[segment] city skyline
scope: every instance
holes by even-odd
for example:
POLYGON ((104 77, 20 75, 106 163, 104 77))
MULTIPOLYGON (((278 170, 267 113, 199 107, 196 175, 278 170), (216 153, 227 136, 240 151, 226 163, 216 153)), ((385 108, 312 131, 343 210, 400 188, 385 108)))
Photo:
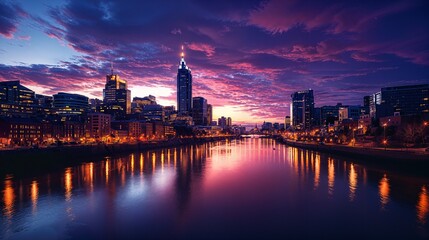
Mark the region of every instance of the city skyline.
POLYGON ((213 106, 214 120, 224 115, 231 116, 234 122, 260 122, 267 120, 282 122, 289 113, 290 96, 293 92, 313 88, 315 106, 342 104, 363 104, 363 96, 374 93, 384 87, 427 83, 429 74, 428 29, 427 3, 423 1, 411 1, 342 3, 333 1, 328 4, 297 1, 251 1, 244 3, 222 3, 172 2, 165 4, 116 1, 105 2, 69 1, 41 1, 29 3, 24 1, 8 1, 0 3, 0 10, 3 16, 0 20, 0 80, 20 80, 23 85, 39 93, 51 95, 61 92, 77 93, 101 99, 105 76, 113 63, 115 72, 128 82, 132 97, 155 95, 162 105, 176 105, 176 85, 177 63, 180 58, 180 46, 185 45, 185 57, 193 72, 193 96, 204 96, 213 106))

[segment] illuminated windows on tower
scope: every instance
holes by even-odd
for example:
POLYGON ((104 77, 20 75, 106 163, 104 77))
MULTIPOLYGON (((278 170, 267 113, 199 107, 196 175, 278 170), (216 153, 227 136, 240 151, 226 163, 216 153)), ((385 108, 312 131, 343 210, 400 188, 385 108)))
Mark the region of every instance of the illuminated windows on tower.
POLYGON ((183 45, 182 47, 181 60, 179 64, 177 76, 177 108, 179 115, 188 115, 191 113, 192 107, 192 78, 191 69, 187 66, 185 61, 184 58, 183 45))

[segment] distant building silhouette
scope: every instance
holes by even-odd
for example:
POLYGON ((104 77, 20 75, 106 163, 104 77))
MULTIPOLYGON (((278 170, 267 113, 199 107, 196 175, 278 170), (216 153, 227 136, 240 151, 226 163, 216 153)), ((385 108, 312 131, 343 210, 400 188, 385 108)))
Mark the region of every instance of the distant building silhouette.
POLYGON ((213 119, 213 106, 211 104, 207 104, 207 125, 212 125, 213 119))

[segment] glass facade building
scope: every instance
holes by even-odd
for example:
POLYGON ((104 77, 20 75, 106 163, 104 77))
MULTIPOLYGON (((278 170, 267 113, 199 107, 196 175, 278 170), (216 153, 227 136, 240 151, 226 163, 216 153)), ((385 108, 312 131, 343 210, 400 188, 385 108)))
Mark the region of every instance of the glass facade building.
MULTIPOLYGON (((187 66, 185 61, 184 58, 184 54, 182 51, 181 60, 179 64, 177 76, 177 109, 179 114, 184 115, 188 115, 191 113, 192 107, 192 78, 191 69, 187 66)), ((183 46, 182 49, 183 51, 183 46)))
POLYGON ((298 129, 308 129, 312 126, 314 117, 314 101, 313 90, 309 89, 309 90, 300 91, 296 92, 291 95, 291 120, 292 126, 298 129))

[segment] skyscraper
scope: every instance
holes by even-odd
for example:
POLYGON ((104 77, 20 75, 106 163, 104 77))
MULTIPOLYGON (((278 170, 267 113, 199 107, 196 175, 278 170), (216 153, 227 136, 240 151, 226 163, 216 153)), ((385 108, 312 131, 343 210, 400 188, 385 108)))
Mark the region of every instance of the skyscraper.
POLYGON ((187 66, 185 61, 184 58, 183 45, 182 47, 181 60, 179 64, 177 76, 177 109, 179 114, 182 115, 189 115, 192 109, 192 78, 191 69, 187 66))
POLYGON ((131 112, 131 93, 128 89, 126 80, 120 79, 119 75, 113 73, 113 67, 110 75, 106 75, 106 82, 105 87, 103 90, 103 102, 105 106, 105 112, 112 114, 117 117, 122 117, 131 112))
POLYGON ((372 96, 364 96, 363 99, 363 105, 365 110, 365 114, 369 114, 370 113, 370 109, 371 101, 372 96))
POLYGON ((205 98, 201 97, 194 97, 193 100, 193 113, 192 115, 195 126, 196 125, 204 126, 207 125, 208 117, 207 105, 207 101, 205 98))
POLYGON ((213 108, 211 104, 207 104, 207 125, 211 126, 210 125, 212 124, 213 118, 213 108))
POLYGON ((291 120, 292 126, 298 129, 308 129, 312 126, 314 111, 314 103, 313 90, 309 89, 309 90, 300 91, 296 92, 291 95, 291 120))

